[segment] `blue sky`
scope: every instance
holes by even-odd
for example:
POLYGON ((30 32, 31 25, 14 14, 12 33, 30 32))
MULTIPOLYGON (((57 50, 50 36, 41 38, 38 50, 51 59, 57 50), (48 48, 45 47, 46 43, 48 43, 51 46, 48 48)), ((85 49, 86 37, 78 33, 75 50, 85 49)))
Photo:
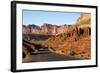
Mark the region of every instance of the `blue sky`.
POLYGON ((32 10, 34 11, 30 10, 23 10, 23 24, 27 25, 30 24, 35 24, 40 26, 44 24, 42 23, 47 23, 57 25, 70 24, 74 24, 79 17, 80 15, 80 13, 72 12, 61 12, 47 11, 38 11, 32 10))

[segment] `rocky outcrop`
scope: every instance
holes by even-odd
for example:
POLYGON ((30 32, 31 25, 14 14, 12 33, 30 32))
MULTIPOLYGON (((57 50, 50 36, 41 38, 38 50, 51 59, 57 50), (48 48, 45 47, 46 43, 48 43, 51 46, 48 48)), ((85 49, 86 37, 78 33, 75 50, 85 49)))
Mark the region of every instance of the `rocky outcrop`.
POLYGON ((62 33, 66 33, 67 31, 66 32, 67 28, 69 28, 70 25, 65 25, 67 24, 59 26, 58 25, 54 25, 46 23, 43 24, 43 25, 39 27, 39 26, 33 24, 29 25, 25 26, 27 25, 23 25, 22 30, 23 34, 40 34, 53 35, 57 35, 62 33))
POLYGON ((80 17, 78 19, 75 24, 79 26, 82 25, 90 25, 91 23, 91 14, 89 13, 81 13, 80 17))
POLYGON ((40 27, 33 24, 28 24, 30 25, 23 25, 22 28, 22 33, 25 34, 30 34, 34 33, 39 34, 41 32, 41 28, 40 27))
POLYGON ((90 38, 91 32, 91 28, 89 27, 83 27, 73 26, 69 26, 68 30, 67 28, 67 33, 63 34, 60 34, 55 36, 51 38, 46 41, 48 46, 49 46, 50 51, 60 54, 64 55, 68 55, 76 57, 79 57, 85 59, 90 59, 90 55, 91 51, 90 53, 91 43, 91 36, 90 38))
POLYGON ((56 34, 56 30, 57 26, 55 25, 44 23, 45 24, 41 26, 41 33, 43 34, 47 34, 52 35, 56 34))

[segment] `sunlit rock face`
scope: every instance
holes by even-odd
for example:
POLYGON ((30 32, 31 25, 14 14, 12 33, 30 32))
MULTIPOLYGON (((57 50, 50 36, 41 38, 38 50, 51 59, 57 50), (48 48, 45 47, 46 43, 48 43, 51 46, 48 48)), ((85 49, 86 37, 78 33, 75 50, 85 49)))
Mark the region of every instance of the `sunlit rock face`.
POLYGON ((91 23, 91 14, 89 13, 81 13, 79 18, 78 19, 75 24, 79 26, 82 25, 90 25, 91 23))
POLYGON ((81 13, 80 17, 78 18, 75 24, 76 25, 67 25, 66 29, 65 29, 67 33, 63 33, 59 34, 54 37, 47 40, 47 44, 50 48, 51 51, 56 53, 64 55, 68 55, 76 57, 79 57, 85 59, 90 59, 91 57, 91 14, 87 13, 81 13))
POLYGON ((68 29, 66 34, 62 34, 56 35, 56 36, 51 38, 46 41, 48 46, 49 46, 51 51, 59 54, 68 55, 78 57, 85 59, 90 59, 91 55, 90 57, 91 51, 91 28, 90 27, 80 28, 76 26, 77 27, 70 26, 70 28, 68 29))
POLYGON ((67 32, 67 28, 68 30, 71 26, 66 24, 62 25, 58 26, 60 25, 56 25, 45 23, 41 26, 38 26, 33 24, 29 25, 25 26, 27 25, 23 25, 22 30, 23 34, 39 34, 52 35, 57 35, 62 33, 66 33, 67 32))
POLYGON ((22 28, 22 33, 25 34, 33 34, 31 33, 35 34, 33 33, 38 34, 41 32, 41 28, 40 27, 33 24, 28 24, 30 25, 23 25, 22 28))

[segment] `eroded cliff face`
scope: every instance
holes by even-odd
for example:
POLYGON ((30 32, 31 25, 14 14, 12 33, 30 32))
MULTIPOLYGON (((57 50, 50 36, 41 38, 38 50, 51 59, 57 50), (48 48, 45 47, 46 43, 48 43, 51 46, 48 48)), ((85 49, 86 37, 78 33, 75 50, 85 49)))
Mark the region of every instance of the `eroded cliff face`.
POLYGON ((82 25, 90 25, 91 23, 91 14, 89 13, 81 13, 80 17, 78 19, 75 24, 79 26, 82 25))
POLYGON ((40 27, 33 24, 28 24, 30 25, 23 25, 22 28, 22 33, 25 34, 30 34, 34 33, 39 34, 41 30, 41 28, 40 27))
POLYGON ((68 55, 76 57, 79 57, 85 59, 90 59, 91 57, 91 25, 90 27, 91 23, 91 14, 87 13, 81 13, 81 14, 75 25, 72 25, 68 26, 67 30, 65 31, 68 33, 65 33, 57 35, 56 36, 51 38, 46 41, 48 46, 49 46, 49 50, 56 53, 64 55, 68 55))
POLYGON ((60 25, 62 26, 55 25, 44 23, 43 25, 39 27, 39 26, 33 24, 26 26, 24 24, 22 30, 23 34, 38 34, 51 35, 57 35, 62 33, 66 33, 68 31, 66 31, 69 26, 70 25, 64 24, 66 25, 60 25))
POLYGON ((60 54, 64 55, 68 55, 76 57, 79 57, 85 59, 90 59, 90 55, 91 51, 90 53, 91 47, 91 36, 89 35, 91 35, 90 31, 91 33, 91 28, 90 27, 84 28, 79 28, 76 26, 72 27, 74 26, 70 26, 70 28, 66 34, 61 34, 53 37, 47 40, 46 42, 49 47, 50 51, 60 54))

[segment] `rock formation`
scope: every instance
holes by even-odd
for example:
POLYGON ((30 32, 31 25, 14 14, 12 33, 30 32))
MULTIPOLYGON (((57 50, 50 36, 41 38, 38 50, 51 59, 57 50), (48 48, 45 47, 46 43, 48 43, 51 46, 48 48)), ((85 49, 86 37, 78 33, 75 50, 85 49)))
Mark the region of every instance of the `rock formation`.
POLYGON ((66 34, 60 34, 56 36, 51 38, 46 41, 48 46, 49 46, 50 50, 50 51, 60 54, 73 56, 77 57, 77 56, 82 58, 89 59, 90 57, 91 42, 91 36, 90 38, 91 33, 90 35, 91 30, 90 32, 91 28, 89 27, 85 28, 71 27, 70 25, 70 28, 66 34))
POLYGON ((91 23, 91 14, 89 13, 81 13, 80 17, 78 19, 75 24, 79 26, 80 25, 90 25, 91 23))
POLYGON ((41 28, 40 27, 33 24, 28 24, 30 25, 24 25, 22 26, 22 30, 23 34, 30 34, 34 33, 39 34, 41 30, 41 28))
POLYGON ((57 25, 47 24, 49 23, 44 23, 43 25, 39 27, 39 26, 33 24, 29 25, 25 26, 27 25, 23 25, 22 30, 23 34, 40 34, 53 35, 57 35, 62 33, 66 33, 67 31, 66 32, 67 28, 71 25, 65 25, 67 24, 59 26, 57 25))
POLYGON ((58 54, 67 55, 73 56, 75 57, 79 57, 85 59, 90 59, 91 57, 91 30, 90 21, 91 19, 90 14, 86 13, 81 13, 81 15, 78 20, 77 19, 76 25, 71 25, 67 26, 66 32, 68 33, 64 33, 57 35, 56 36, 51 38, 46 41, 48 46, 49 46, 49 50, 58 54))

